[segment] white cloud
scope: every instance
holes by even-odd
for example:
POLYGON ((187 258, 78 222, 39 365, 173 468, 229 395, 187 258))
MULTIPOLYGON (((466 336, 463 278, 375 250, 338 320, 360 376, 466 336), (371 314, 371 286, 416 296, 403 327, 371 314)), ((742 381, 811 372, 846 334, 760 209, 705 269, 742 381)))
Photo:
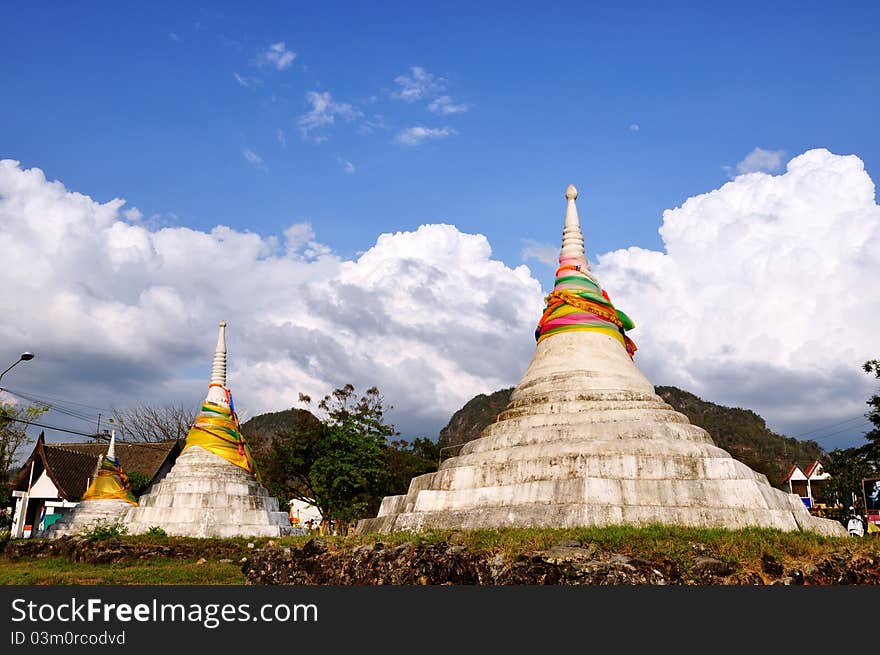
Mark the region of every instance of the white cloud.
POLYGON ((412 102, 433 97, 443 92, 446 87, 446 80, 435 76, 420 66, 412 66, 410 70, 410 75, 401 75, 395 78, 395 83, 401 88, 391 94, 392 98, 408 102, 412 102))
POLYGON ((123 211, 123 215, 127 221, 136 223, 141 221, 143 217, 142 212, 136 207, 132 207, 128 209, 123 211))
POLYGON ((182 41, 181 37, 177 34, 173 32, 169 32, 168 34, 168 38, 173 41, 177 42, 181 42, 182 41))
MULTIPOLYGON (((359 257, 345 260, 317 241, 310 223, 294 223, 277 238, 218 226, 207 232, 181 227, 152 227, 126 222, 121 198, 101 203, 45 179, 42 171, 0 161, 0 242, 5 246, 0 274, 0 339, 13 353, 31 350, 38 358, 3 379, 6 386, 106 407, 146 400, 200 402, 205 392, 218 320, 229 321, 230 382, 239 411, 248 415, 295 406, 299 391, 316 398, 349 381, 361 390, 375 383, 394 407, 391 418, 408 436, 435 436, 455 410, 477 393, 487 393, 518 382, 534 350, 533 330, 542 310, 542 286, 523 265, 513 269, 494 259, 485 236, 462 233, 452 225, 425 225, 413 232, 386 233, 359 257)), ((874 186, 858 158, 815 149, 791 160, 784 175, 746 175, 663 213, 664 252, 633 247, 600 255, 594 270, 615 303, 635 320, 636 362, 654 384, 675 384, 717 403, 752 408, 767 419, 772 429, 794 434, 863 414, 876 382, 860 370, 863 361, 877 356, 875 327, 880 321, 880 216, 874 186)), ((585 226, 589 228, 589 208, 581 206, 585 226)), ((821 432, 809 435, 828 448, 821 432)))
POLYGON ((279 127, 276 131, 276 137, 279 143, 282 147, 286 147, 287 143, 286 134, 284 130, 279 127))
POLYGON ((259 168, 263 170, 268 170, 262 158, 255 152, 249 148, 243 148, 242 153, 245 160, 254 167, 259 168))
POLYGON ((736 170, 738 174, 746 174, 756 172, 776 172, 781 170, 785 153, 783 150, 766 150, 756 147, 741 161, 736 164, 736 170))
POLYGON ((269 46, 267 50, 261 53, 258 58, 258 64, 271 66, 280 71, 285 69, 291 66, 297 55, 286 49, 284 42, 277 42, 269 46))
POLYGON ((150 228, 121 220, 122 199, 100 203, 46 179, 39 169, 22 170, 16 161, 0 161, 0 242, 4 243, 4 265, 0 270, 0 339, 13 353, 31 349, 38 357, 3 385, 104 407, 124 406, 143 401, 199 403, 205 395, 218 320, 228 320, 229 381, 239 413, 249 415, 296 406, 299 391, 316 398, 349 381, 360 391, 376 384, 394 408, 389 417, 407 436, 436 436, 451 414, 473 396, 516 383, 534 349, 533 329, 541 310, 542 291, 525 266, 510 268, 493 258, 488 241, 482 235, 466 234, 450 225, 424 225, 414 232, 383 233, 372 247, 355 259, 342 259, 318 242, 309 223, 295 223, 276 238, 218 226, 207 232, 181 227, 150 228))
POLYGON ((384 121, 384 116, 376 114, 361 123, 358 130, 363 134, 371 134, 377 130, 383 129, 388 129, 388 125, 384 121))
POLYGON ((533 259, 552 267, 558 266, 558 262, 560 246, 541 243, 531 239, 522 239, 523 247, 521 251, 521 259, 526 260, 533 259))
POLYGON ((633 123, 629 125, 629 131, 635 133, 640 131, 640 125, 636 123, 633 123))
MULTIPOLYGON (((872 380, 861 371, 861 363, 877 355, 876 325, 880 322, 880 294, 875 293, 880 275, 880 209, 875 201, 874 185, 857 156, 839 156, 817 148, 792 159, 782 175, 757 174, 738 177, 720 188, 688 199, 682 206, 664 212, 661 230, 665 253, 634 247, 600 255, 596 273, 616 304, 633 318, 637 328, 631 333, 639 348, 635 359, 654 383, 678 385, 714 402, 753 409, 766 418, 773 428, 793 435, 839 420, 863 415, 872 380)), ((809 436, 826 446, 820 431, 809 436)))
POLYGON ((240 75, 236 72, 233 72, 233 76, 240 86, 247 88, 250 88, 258 86, 262 84, 263 80, 259 78, 251 76, 244 76, 240 75))
POLYGON ((344 172, 348 174, 352 174, 356 172, 356 167, 352 162, 345 160, 340 159, 340 164, 344 172))
POLYGON ((397 143, 409 146, 416 146, 421 144, 430 139, 444 138, 452 135, 456 133, 453 129, 447 127, 441 128, 429 128, 421 126, 413 126, 403 130, 396 135, 395 140, 397 143))
MULTIPOLYGON (((303 136, 308 138, 312 131, 335 123, 337 117, 349 121, 364 115, 350 104, 335 102, 329 92, 316 92, 312 91, 306 93, 306 101, 311 105, 311 109, 297 118, 297 123, 303 136)), ((327 137, 316 137, 315 140, 324 141, 327 137)))
POLYGON ((446 115, 465 112, 469 110, 469 106, 465 104, 456 104, 449 95, 444 95, 438 97, 429 103, 428 108, 431 112, 442 115, 446 115))

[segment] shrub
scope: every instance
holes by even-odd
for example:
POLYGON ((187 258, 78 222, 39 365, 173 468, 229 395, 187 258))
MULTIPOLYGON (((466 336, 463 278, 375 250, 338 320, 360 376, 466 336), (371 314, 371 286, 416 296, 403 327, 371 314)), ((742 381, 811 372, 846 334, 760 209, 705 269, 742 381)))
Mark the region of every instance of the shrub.
POLYGON ((84 529, 80 534, 89 541, 99 541, 121 536, 127 534, 127 527, 120 522, 110 522, 103 520, 98 520, 89 527, 84 529))
POLYGON ((166 537, 167 535, 164 529, 159 526, 150 526, 145 533, 147 535, 159 537, 166 537))

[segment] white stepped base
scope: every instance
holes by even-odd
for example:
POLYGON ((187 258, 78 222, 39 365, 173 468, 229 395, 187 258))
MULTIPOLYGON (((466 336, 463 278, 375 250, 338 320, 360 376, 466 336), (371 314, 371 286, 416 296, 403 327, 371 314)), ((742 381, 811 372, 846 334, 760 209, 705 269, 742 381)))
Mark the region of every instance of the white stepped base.
POLYGON ((45 537, 51 539, 69 535, 79 535, 94 528, 99 524, 107 524, 122 523, 126 514, 133 506, 128 502, 117 499, 82 500, 75 508, 66 513, 46 530, 45 537))
POLYGON ((267 536, 276 537, 292 533, 287 512, 279 510, 278 501, 261 486, 253 475, 197 445, 188 448, 180 455, 171 471, 145 495, 140 498, 138 507, 131 507, 124 520, 130 534, 140 534, 155 526, 161 528, 169 535, 199 537, 267 536))
POLYGON ((772 487, 764 477, 716 446, 709 435, 663 401, 616 340, 595 332, 557 334, 538 343, 531 365, 511 397, 510 403, 477 439, 465 444, 458 455, 443 462, 439 471, 414 478, 406 494, 384 498, 377 517, 359 521, 357 533, 409 530, 521 527, 562 527, 661 524, 721 528, 769 527, 787 531, 807 530, 826 535, 846 536, 846 530, 839 522, 813 517, 797 496, 772 487))

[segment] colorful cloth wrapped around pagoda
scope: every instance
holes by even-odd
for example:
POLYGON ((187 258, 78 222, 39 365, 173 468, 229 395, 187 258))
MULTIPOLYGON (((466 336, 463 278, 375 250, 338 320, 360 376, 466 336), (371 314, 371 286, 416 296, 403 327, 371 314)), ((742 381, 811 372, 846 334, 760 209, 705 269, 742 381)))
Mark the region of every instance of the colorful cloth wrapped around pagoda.
POLYGON ((193 446, 199 446, 225 459, 231 463, 251 473, 255 473, 255 469, 250 451, 241 435, 238 417, 235 413, 228 390, 225 390, 231 407, 227 407, 206 400, 193 426, 188 432, 184 449, 193 446))
POLYGON ((103 457, 95 479, 91 484, 82 498, 83 501, 106 499, 118 499, 137 505, 137 501, 130 490, 130 485, 127 477, 121 468, 117 457, 110 457, 109 454, 103 457))
POLYGON ((572 331, 593 331, 606 334, 620 342, 632 358, 637 349, 634 342, 624 333, 635 326, 625 313, 615 308, 608 295, 589 272, 589 266, 585 257, 568 257, 560 256, 554 289, 545 299, 546 307, 535 332, 536 342, 558 333, 572 331))

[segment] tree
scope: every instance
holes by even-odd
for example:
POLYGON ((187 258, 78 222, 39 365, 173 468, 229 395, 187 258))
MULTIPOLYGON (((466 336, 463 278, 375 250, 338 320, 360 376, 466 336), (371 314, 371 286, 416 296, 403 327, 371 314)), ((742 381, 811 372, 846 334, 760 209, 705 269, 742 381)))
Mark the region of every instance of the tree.
POLYGON ((438 467, 439 453, 439 444, 427 438, 417 438, 409 442, 404 440, 394 440, 389 445, 388 465, 382 491, 381 496, 397 495, 406 493, 413 478, 423 474, 436 471, 438 467))
POLYGON ((28 423, 35 420, 48 410, 48 406, 40 405, 21 406, 4 404, 0 404, 0 483, 0 506, 6 506, 11 500, 10 488, 6 485, 10 470, 24 447, 30 445, 33 441, 27 433, 28 423))
MULTIPOLYGON (((864 435, 869 442, 865 447, 866 455, 868 459, 876 467, 878 462, 880 462, 880 393, 876 393, 866 401, 871 410, 865 415, 874 427, 864 435)), ((880 379, 880 359, 866 361, 863 367, 866 373, 873 374, 876 379, 880 379)))
POLYGON ((864 448, 833 449, 824 459, 823 469, 829 476, 817 494, 819 500, 834 508, 840 504, 842 514, 837 519, 844 521, 850 505, 860 506, 862 495, 862 479, 870 476, 870 468, 864 454, 864 448))
POLYGON ((143 404, 122 410, 113 408, 113 421, 120 426, 126 439, 133 441, 153 442, 185 439, 189 430, 195 422, 198 414, 197 410, 181 405, 155 405, 143 404))
MULTIPOLYGON (((381 499, 382 485, 387 476, 388 438, 397 434, 392 425, 385 423, 384 400, 377 388, 371 387, 358 399, 352 384, 347 384, 324 397, 317 406, 327 415, 317 425, 305 423, 277 434, 272 446, 275 463, 279 470, 272 491, 277 494, 279 484, 291 497, 315 504, 325 520, 334 519, 348 522, 375 512, 381 499)), ((300 400, 308 404, 312 401, 308 396, 301 395, 300 400)))

